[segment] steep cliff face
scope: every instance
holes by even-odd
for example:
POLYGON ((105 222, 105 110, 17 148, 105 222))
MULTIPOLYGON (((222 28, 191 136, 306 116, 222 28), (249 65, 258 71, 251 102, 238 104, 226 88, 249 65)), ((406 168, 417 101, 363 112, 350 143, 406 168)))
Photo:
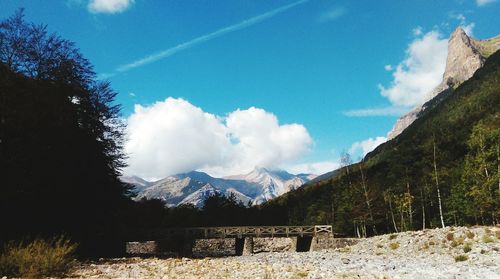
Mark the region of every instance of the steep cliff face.
MULTIPOLYGON (((500 36, 485 40, 476 40, 468 36, 463 29, 459 27, 451 34, 448 45, 448 53, 445 70, 442 81, 436 88, 431 91, 426 99, 430 101, 422 105, 417 106, 409 112, 398 119, 393 128, 388 134, 389 139, 394 138, 410 125, 428 109, 434 98, 451 88, 454 88, 472 76, 476 70, 482 67, 486 58, 500 48, 500 36)), ((441 100, 444 98, 438 98, 441 100)))

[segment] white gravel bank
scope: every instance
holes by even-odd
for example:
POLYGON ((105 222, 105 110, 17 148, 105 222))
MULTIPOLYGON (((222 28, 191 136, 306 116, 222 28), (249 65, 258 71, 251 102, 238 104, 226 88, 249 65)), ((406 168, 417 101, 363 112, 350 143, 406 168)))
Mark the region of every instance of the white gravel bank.
POLYGON ((89 278, 427 278, 500 278, 500 228, 490 227, 475 227, 471 228, 459 227, 384 235, 365 239, 353 246, 331 251, 297 253, 293 252, 277 253, 261 253, 248 256, 198 259, 124 259, 108 260, 80 266, 72 275, 76 277, 89 278))

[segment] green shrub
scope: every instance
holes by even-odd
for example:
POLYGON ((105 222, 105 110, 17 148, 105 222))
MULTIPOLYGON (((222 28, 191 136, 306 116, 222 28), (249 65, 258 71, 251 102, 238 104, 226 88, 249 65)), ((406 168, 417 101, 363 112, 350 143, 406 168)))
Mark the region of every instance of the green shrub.
POLYGON ((468 256, 466 255, 461 255, 457 256, 454 258, 456 262, 459 262, 468 260, 468 256))
POLYGON ((470 252, 472 249, 470 243, 468 243, 463 247, 463 251, 466 253, 470 252))
POLYGON ((394 250, 399 248, 400 246, 401 245, 397 242, 392 242, 394 243, 390 243, 389 246, 390 248, 394 250))
POLYGON ((37 239, 28 243, 24 242, 16 243, 13 242, 6 244, 0 256, 0 274, 3 276, 9 276, 27 278, 37 278, 51 276, 62 276, 67 273, 75 262, 72 255, 76 248, 76 244, 71 243, 63 237, 57 237, 50 240, 37 239))
POLYGON ((470 231, 469 230, 466 234, 466 235, 469 239, 473 239, 475 235, 474 232, 470 231))

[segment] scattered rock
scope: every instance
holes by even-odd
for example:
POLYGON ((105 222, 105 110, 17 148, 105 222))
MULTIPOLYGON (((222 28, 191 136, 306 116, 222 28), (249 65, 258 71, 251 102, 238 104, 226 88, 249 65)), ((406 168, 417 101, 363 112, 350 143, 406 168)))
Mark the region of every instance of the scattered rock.
POLYGON ((359 240, 348 248, 334 249, 327 251, 296 253, 291 252, 279 253, 274 252, 253 254, 248 256, 195 259, 183 258, 170 258, 166 259, 146 258, 109 259, 81 265, 71 276, 81 278, 253 278, 397 278, 500 278, 500 240, 494 236, 500 229, 495 227, 449 227, 442 229, 427 230, 424 232, 405 232, 397 234, 397 241, 409 244, 393 250, 389 248, 389 243, 395 241, 384 235, 359 240), (464 243, 469 243, 473 249, 467 253, 469 260, 455 263, 455 256, 463 254, 464 243), (440 242, 453 230, 455 241, 464 238, 463 243, 453 247, 450 240, 444 244, 440 242), (484 235, 491 235, 494 241, 486 243, 482 240, 484 235), (471 232, 475 234, 474 240, 466 237, 471 232), (437 244, 428 245, 432 241, 437 244), (426 250, 421 248, 427 244, 426 250))

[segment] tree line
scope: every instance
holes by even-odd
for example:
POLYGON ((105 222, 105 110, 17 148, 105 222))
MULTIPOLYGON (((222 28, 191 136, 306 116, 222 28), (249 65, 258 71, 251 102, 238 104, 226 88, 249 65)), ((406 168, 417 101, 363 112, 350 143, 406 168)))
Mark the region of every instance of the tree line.
POLYGON ((349 154, 344 152, 341 157, 343 167, 331 178, 304 187, 271 201, 270 206, 287 208, 286 221, 291 224, 333 224, 334 230, 343 234, 360 237, 378 234, 457 225, 496 225, 500 220, 500 119, 500 55, 498 51, 490 57, 483 68, 477 71, 473 77, 457 88, 444 92, 448 97, 428 110, 399 136, 377 148, 358 163, 352 164, 349 154))

